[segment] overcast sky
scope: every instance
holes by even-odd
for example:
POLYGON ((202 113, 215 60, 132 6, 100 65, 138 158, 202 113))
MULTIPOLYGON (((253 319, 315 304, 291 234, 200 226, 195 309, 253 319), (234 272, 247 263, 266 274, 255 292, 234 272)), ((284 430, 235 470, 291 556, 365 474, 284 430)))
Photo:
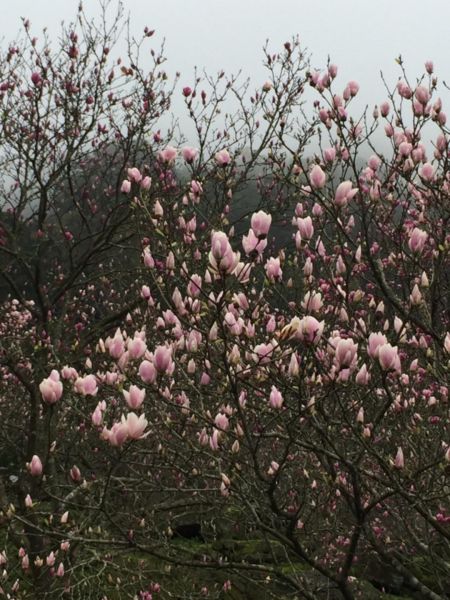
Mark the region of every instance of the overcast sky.
MULTIPOLYGON (((360 101, 372 105, 385 99, 380 76, 381 69, 390 83, 394 84, 400 72, 394 60, 401 53, 412 81, 422 72, 424 60, 433 59, 439 79, 450 79, 450 54, 449 50, 450 4, 448 0, 248 0, 123 0, 125 11, 130 13, 132 31, 140 32, 145 24, 155 30, 159 39, 166 38, 166 54, 169 60, 169 69, 183 73, 182 83, 188 84, 195 64, 213 73, 223 68, 228 72, 236 72, 240 69, 255 80, 255 86, 265 78, 262 66, 262 47, 268 37, 275 51, 294 34, 299 34, 303 44, 311 52, 313 67, 324 67, 328 54, 338 66, 343 87, 349 78, 357 80, 361 84, 360 101)), ((69 21, 76 12, 78 0, 0 0, 2 4, 0 24, 0 35, 4 41, 10 40, 19 29, 21 16, 29 17, 36 35, 46 24, 51 32, 57 32, 61 20, 69 21)), ((85 0, 84 4, 89 15, 99 14, 99 1, 85 0)))

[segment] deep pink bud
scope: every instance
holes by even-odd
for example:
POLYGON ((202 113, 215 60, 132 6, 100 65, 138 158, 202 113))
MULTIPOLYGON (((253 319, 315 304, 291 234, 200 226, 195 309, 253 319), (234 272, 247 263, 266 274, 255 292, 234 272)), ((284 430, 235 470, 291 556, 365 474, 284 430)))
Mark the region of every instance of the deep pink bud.
POLYGON ((390 108, 390 107, 389 103, 385 101, 386 102, 381 103, 380 107, 380 111, 382 116, 385 117, 389 114, 390 108))
POLYGON ((42 83, 42 79, 41 75, 37 72, 33 72, 31 76, 31 80, 34 85, 37 86, 38 86, 42 83))

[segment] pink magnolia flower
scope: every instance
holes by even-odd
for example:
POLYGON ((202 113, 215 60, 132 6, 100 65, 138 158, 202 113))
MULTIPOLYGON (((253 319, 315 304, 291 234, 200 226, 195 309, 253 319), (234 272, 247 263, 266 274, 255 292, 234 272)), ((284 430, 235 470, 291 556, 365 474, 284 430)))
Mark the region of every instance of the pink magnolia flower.
POLYGON ((377 171, 381 164, 381 160, 377 155, 372 155, 369 159, 368 161, 368 165, 373 171, 377 171))
POLYGON ((282 395, 280 391, 274 386, 272 386, 269 398, 269 403, 272 409, 279 409, 282 407, 284 400, 282 395))
POLYGON ((312 220, 310 216, 303 218, 297 218, 297 226, 301 236, 304 239, 309 240, 313 237, 314 233, 314 228, 312 220))
POLYGON ((92 396, 96 396, 98 391, 97 382, 95 375, 91 374, 82 378, 80 377, 75 381, 74 386, 75 391, 80 394, 84 396, 90 395, 92 396))
POLYGON ((231 163, 231 158, 229 153, 227 149, 223 149, 221 150, 215 154, 215 158, 216 162, 219 166, 224 167, 231 163))
POLYGON ((106 339, 105 346, 108 350, 111 357, 115 359, 119 359, 125 351, 125 346, 123 336, 121 332, 120 328, 118 328, 115 333, 114 337, 112 338, 109 337, 106 339))
POLYGON ((127 172, 128 178, 131 182, 140 183, 142 179, 142 176, 139 170, 135 167, 131 168, 128 168, 127 172))
POLYGON ((352 181, 344 181, 339 184, 336 190, 335 195, 334 202, 336 206, 341 207, 345 207, 352 198, 357 194, 358 190, 357 188, 352 188, 352 181))
POLYGON ((33 455, 31 461, 29 465, 29 470, 31 475, 34 476, 39 476, 42 474, 43 470, 43 466, 39 456, 35 455, 33 455))
POLYGON ((394 461, 394 466, 398 469, 403 469, 405 464, 403 451, 401 447, 398 447, 397 453, 395 458, 394 461))
POLYGON ((173 162, 176 158, 177 154, 177 149, 171 146, 167 146, 164 150, 160 151, 158 155, 158 159, 162 162, 169 164, 173 162))
POLYGON ((420 176, 423 180, 428 181, 432 181, 434 178, 434 168, 431 163, 427 162, 422 166, 422 167, 420 171, 420 176))
POLYGON ((370 379, 370 373, 368 372, 366 364, 364 363, 358 372, 355 378, 356 383, 360 385, 367 385, 370 379))
POLYGON ((121 185, 120 191, 127 194, 131 191, 131 182, 128 180, 123 180, 122 184, 121 185))
POLYGON ((140 408, 144 401, 145 397, 145 390, 141 389, 134 385, 131 385, 128 391, 123 389, 123 394, 126 402, 129 407, 134 410, 140 408))
POLYGON ((54 565, 55 563, 56 558, 54 553, 52 550, 46 558, 46 565, 50 567, 54 565))
POLYGON ((322 335, 324 327, 324 321, 320 322, 315 318, 311 316, 306 316, 302 318, 294 317, 291 321, 281 332, 281 339, 297 339, 304 342, 317 344, 322 335))
POLYGON ((381 115, 384 117, 387 117, 389 113, 390 109, 390 106, 388 102, 386 101, 385 101, 381 103, 380 108, 381 115))
POLYGON ((266 237, 270 228, 272 220, 272 216, 268 214, 261 210, 253 214, 251 218, 251 228, 256 236, 258 238, 262 237, 266 237))
POLYGON ((63 385, 60 380, 60 376, 57 370, 52 370, 50 376, 42 381, 39 386, 39 387, 43 400, 49 404, 53 404, 57 402, 62 397, 63 391, 63 385))
POLYGON ((397 90, 400 96, 401 96, 406 99, 410 99, 412 96, 412 92, 409 86, 403 81, 399 81, 397 85, 397 90))
POLYGON ((281 267, 280 259, 271 257, 267 261, 265 265, 265 269, 268 279, 272 282, 276 280, 280 281, 283 273, 281 267))
POLYGON ((139 371, 139 375, 144 383, 154 383, 157 376, 157 372, 155 367, 150 361, 145 360, 140 364, 139 371))
POLYGON ((425 86, 421 85, 419 85, 416 89, 414 95, 418 102, 423 105, 426 105, 430 99, 430 94, 428 90, 425 86))
POLYGON ((319 312, 323 306, 322 296, 320 293, 308 291, 305 295, 303 300, 301 304, 302 308, 307 312, 319 312))
POLYGON ((352 367, 356 364, 357 356, 358 344, 356 344, 350 339, 340 339, 337 344, 335 348, 335 358, 338 368, 348 367, 346 368, 352 367))
POLYGON ((67 365, 62 368, 61 373, 63 379, 74 380, 78 378, 78 375, 77 370, 72 367, 68 367, 67 365))
POLYGON ((42 82, 42 78, 41 75, 37 72, 33 72, 31 76, 31 80, 34 85, 36 86, 40 86, 42 82))
POLYGON ((142 189, 147 190, 149 190, 151 186, 152 180, 150 176, 145 176, 140 183, 142 189))
POLYGON ((198 151, 196 148, 190 147, 184 147, 182 150, 182 154, 183 158, 187 163, 191 163, 196 159, 198 155, 198 151))
POLYGON ((233 252, 227 236, 224 232, 213 231, 211 241, 211 251, 209 254, 209 261, 210 265, 214 271, 230 274, 234 272, 240 259, 240 254, 233 252))
POLYGON ((386 371, 395 370, 399 370, 400 365, 400 361, 398 353, 398 348, 391 345, 392 344, 387 343, 380 346, 378 352, 378 358, 381 368, 386 371))
POLYGON ((330 147, 330 148, 325 149, 323 153, 323 157, 326 162, 332 162, 335 160, 336 156, 336 150, 334 147, 330 147))
POLYGON ((243 235, 242 242, 243 248, 246 254, 249 255, 255 252, 258 254, 262 254, 267 245, 267 239, 261 239, 255 235, 254 229, 250 229, 247 236, 243 235))
POLYGON ((122 415, 122 423, 125 424, 128 431, 128 436, 133 440, 140 439, 143 437, 144 431, 148 424, 144 413, 138 417, 134 412, 129 412, 126 418, 122 415))
POLYGON ((387 339, 385 335, 379 332, 375 333, 370 333, 368 340, 368 345, 367 349, 368 353, 371 358, 378 358, 379 348, 383 345, 387 344, 387 339))
POLYGON ((155 350, 153 358, 153 362, 154 366, 158 372, 163 373, 169 373, 173 370, 172 349, 166 346, 158 346, 155 350))
POLYGON ((147 348, 145 341, 138 336, 136 336, 132 339, 129 339, 127 344, 128 354, 131 359, 139 359, 144 355, 147 348))
POLYGON ((216 260, 222 259, 231 248, 227 234, 223 232, 217 231, 213 231, 211 239, 211 252, 213 256, 216 260))
POLYGON ((94 426, 99 427, 101 424, 103 420, 103 415, 101 410, 99 406, 97 406, 91 416, 91 420, 94 426))
POLYGON ((324 187, 326 180, 326 175, 319 165, 315 165, 312 169, 309 176, 311 185, 313 187, 319 189, 324 187))
POLYGON ((273 344, 267 344, 263 343, 254 347, 253 352, 253 357, 255 361, 261 364, 267 364, 272 359, 272 355, 274 350, 273 344))
POLYGON ((187 286, 187 292, 189 296, 193 298, 197 298, 200 295, 202 286, 202 277, 197 274, 193 274, 190 276, 190 280, 187 286))
POLYGON ((425 244, 428 238, 428 234, 424 231, 416 227, 411 231, 408 243, 409 249, 414 253, 418 254, 422 252, 425 244))

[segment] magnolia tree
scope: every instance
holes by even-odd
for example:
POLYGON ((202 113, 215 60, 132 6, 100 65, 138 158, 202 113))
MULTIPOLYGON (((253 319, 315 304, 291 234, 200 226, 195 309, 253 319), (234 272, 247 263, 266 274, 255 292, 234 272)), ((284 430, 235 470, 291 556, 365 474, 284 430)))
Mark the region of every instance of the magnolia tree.
MULTIPOLYGON (((13 598, 27 597, 31 588, 43 597, 156 597, 217 597, 251 589, 278 597, 285 593, 304 598, 369 598, 375 565, 388 572, 404 593, 433 600, 448 598, 450 553, 448 382, 450 351, 449 316, 449 134, 431 63, 426 63, 427 74, 413 84, 405 76, 372 115, 351 116, 351 102, 358 92, 357 82, 341 83, 333 63, 321 72, 311 71, 297 39, 275 54, 265 51, 268 80, 255 91, 220 73, 216 79, 198 79, 181 90, 198 139, 161 144, 159 134, 147 159, 129 163, 126 178, 117 184, 143 224, 142 259, 147 277, 139 292, 140 302, 119 328, 102 337, 83 367, 67 364, 61 354, 48 352, 45 377, 32 380, 39 389, 33 426, 24 429, 28 445, 16 484, 4 485, 3 592, 13 598), (239 193, 254 181, 259 199, 251 208, 239 193), (200 525, 195 544, 180 540, 181 527, 200 525), (236 112, 219 113, 228 96, 234 99, 236 112), (375 143, 384 127, 385 141, 375 143)), ((9 303, 4 329, 28 335, 34 315, 17 299, 9 303)))

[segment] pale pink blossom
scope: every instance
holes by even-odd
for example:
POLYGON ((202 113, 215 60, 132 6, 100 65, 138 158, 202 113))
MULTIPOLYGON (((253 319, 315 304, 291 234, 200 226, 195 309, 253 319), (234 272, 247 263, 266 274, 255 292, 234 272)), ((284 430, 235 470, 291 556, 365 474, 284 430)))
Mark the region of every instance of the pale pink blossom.
POLYGON ((315 165, 312 169, 309 176, 311 186, 317 189, 324 188, 326 180, 326 175, 319 165, 315 165))
POLYGON ((143 437, 144 431, 148 424, 144 413, 138 417, 134 412, 129 412, 126 418, 122 415, 122 423, 126 425, 128 432, 128 436, 133 440, 140 439, 143 437))
POLYGON ((197 158, 198 154, 198 150, 196 148, 190 147, 185 147, 181 150, 183 158, 187 163, 191 163, 197 158))
POLYGON ((409 249, 414 253, 418 254, 422 252, 426 242, 428 238, 428 234, 424 231, 416 227, 411 231, 408 243, 409 249))
POLYGON ((382 345, 387 344, 387 339, 385 335, 379 332, 375 333, 370 333, 368 340, 368 345, 367 349, 368 353, 371 358, 378 358, 379 349, 382 345))
POLYGON ((166 148, 158 153, 158 158, 160 161, 168 164, 173 163, 176 158, 177 154, 177 149, 172 146, 167 146, 166 148))
POLYGON ((280 391, 274 386, 273 387, 272 385, 269 399, 269 403, 272 409, 279 409, 282 407, 283 403, 283 397, 280 391))
POLYGON ((428 181, 432 181, 434 178, 434 168, 431 163, 427 162, 422 166, 422 167, 420 171, 420 175, 423 180, 428 181))
POLYGON ((142 179, 142 176, 139 170, 135 167, 131 168, 128 168, 127 172, 128 178, 131 182, 140 183, 142 179))
POLYGON ((399 370, 400 360, 398 354, 398 349, 395 345, 395 347, 388 343, 387 343, 380 346, 378 350, 378 358, 381 368, 386 371, 395 370, 399 370))
POLYGON ((132 359, 139 359, 144 355, 147 348, 145 341, 140 338, 138 335, 133 338, 128 340, 127 346, 129 357, 132 359))
POLYGON ((221 150, 215 154, 215 158, 216 162, 219 166, 224 167, 231 163, 231 158, 229 153, 227 149, 223 149, 221 150))
POLYGON ((123 389, 123 394, 126 402, 129 407, 134 410, 140 408, 144 401, 145 397, 145 389, 140 389, 135 385, 131 385, 128 391, 123 389))
POLYGON ((255 252, 258 254, 262 254, 267 245, 267 239, 261 239, 255 235, 254 229, 250 229, 247 235, 242 237, 242 245, 245 252, 247 256, 255 252))
POLYGON ((265 269, 267 277, 271 281, 281 280, 282 276, 282 271, 281 266, 280 259, 271 257, 267 261, 265 265, 265 269))
POLYGON ((352 185, 353 185, 351 181, 345 181, 340 183, 336 189, 334 201, 335 205, 339 207, 345 207, 352 198, 357 194, 358 190, 357 188, 353 188, 352 185))
POLYGON ((60 380, 60 376, 57 370, 52 370, 50 376, 42 381, 39 386, 42 397, 45 402, 49 404, 53 404, 60 400, 62 396, 63 392, 63 385, 60 380))
POLYGON ((300 234, 303 239, 309 240, 313 237, 314 233, 314 228, 312 220, 310 216, 303 218, 297 218, 296 223, 300 234))
POLYGON ((120 191, 126 194, 128 194, 131 190, 131 182, 127 180, 123 180, 122 184, 121 185, 120 191))
POLYGON ((171 348, 166 346, 158 346, 155 350, 153 358, 153 362, 154 366, 158 372, 163 373, 170 373, 173 367, 172 352, 171 348))
POLYGON ((251 228, 256 236, 259 238, 262 237, 266 237, 270 228, 272 220, 272 216, 268 214, 261 210, 253 214, 251 218, 251 228))
POLYGON ((97 382, 95 375, 91 374, 84 377, 80 377, 75 381, 74 386, 75 391, 80 394, 84 396, 89 395, 96 396, 98 391, 97 382))

